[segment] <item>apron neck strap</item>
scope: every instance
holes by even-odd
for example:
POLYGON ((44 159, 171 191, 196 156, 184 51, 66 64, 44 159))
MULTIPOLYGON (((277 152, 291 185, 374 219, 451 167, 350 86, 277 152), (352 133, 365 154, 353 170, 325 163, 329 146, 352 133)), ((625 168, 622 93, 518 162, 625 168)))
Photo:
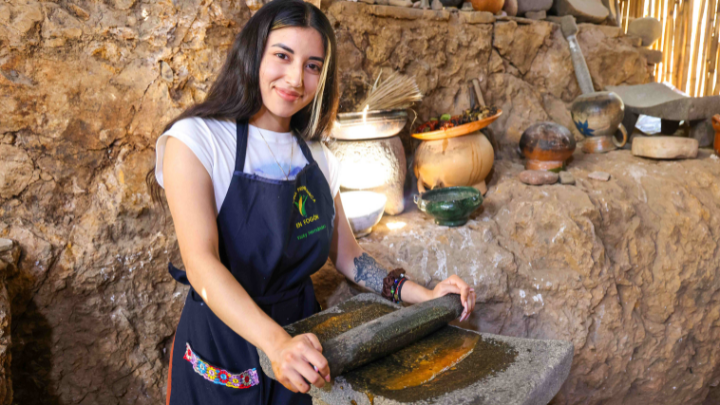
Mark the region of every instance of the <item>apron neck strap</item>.
POLYGON ((245 162, 248 138, 248 120, 236 120, 236 148, 235 171, 238 172, 243 172, 245 162))
POLYGON ((302 137, 298 136, 296 136, 296 137, 298 144, 299 148, 300 147, 303 154, 308 162, 308 164, 312 164, 316 160, 314 160, 311 152, 305 141, 302 137))

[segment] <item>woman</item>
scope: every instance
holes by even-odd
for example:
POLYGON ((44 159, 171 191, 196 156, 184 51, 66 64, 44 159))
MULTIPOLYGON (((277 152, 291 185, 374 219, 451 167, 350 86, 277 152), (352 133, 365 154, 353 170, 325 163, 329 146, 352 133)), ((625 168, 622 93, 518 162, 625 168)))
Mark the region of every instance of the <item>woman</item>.
POLYGON ((317 337, 309 333, 291 338, 282 327, 319 311, 310 278, 330 257, 338 270, 353 282, 388 297, 414 304, 450 293, 460 293, 465 309, 461 319, 468 317, 474 306, 475 293, 455 275, 430 290, 403 278, 398 270, 389 273, 357 245, 344 214, 339 193, 337 160, 318 141, 308 145, 304 140, 317 140, 330 129, 338 104, 336 46, 331 24, 318 8, 298 0, 275 0, 258 11, 242 29, 205 101, 188 109, 171 123, 158 141, 156 170, 147 177, 154 197, 159 197, 159 186, 164 187, 186 271, 169 266, 174 278, 191 285, 172 346, 167 401, 172 404, 310 404, 309 383, 321 388, 331 375, 317 337), (259 366, 256 346, 268 354, 279 384, 266 377, 259 366))

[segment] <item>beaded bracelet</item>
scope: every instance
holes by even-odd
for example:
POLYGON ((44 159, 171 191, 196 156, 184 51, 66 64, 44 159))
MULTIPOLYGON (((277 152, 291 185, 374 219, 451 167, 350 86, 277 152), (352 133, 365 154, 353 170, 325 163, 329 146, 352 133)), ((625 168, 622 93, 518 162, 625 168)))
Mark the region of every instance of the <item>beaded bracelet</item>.
POLYGON ((407 279, 403 275, 398 283, 398 286, 396 290, 397 296, 397 303, 401 302, 402 300, 401 295, 401 291, 402 287, 407 279))
POLYGON ((400 291, 403 283, 407 280, 404 275, 405 271, 401 267, 388 273, 388 275, 384 278, 383 283, 383 287, 381 295, 387 299, 395 303, 401 302, 401 298, 400 291))

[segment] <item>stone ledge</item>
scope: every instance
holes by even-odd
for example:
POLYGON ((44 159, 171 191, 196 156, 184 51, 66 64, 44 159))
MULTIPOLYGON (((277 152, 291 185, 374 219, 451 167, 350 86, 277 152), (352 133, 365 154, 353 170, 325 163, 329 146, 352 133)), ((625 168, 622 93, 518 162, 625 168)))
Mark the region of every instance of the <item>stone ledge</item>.
POLYGON ((369 14, 379 17, 414 20, 419 19, 426 19, 431 20, 446 21, 450 19, 450 12, 446 10, 423 10, 411 8, 377 5, 373 5, 369 10, 369 14))
POLYGON ((492 13, 488 12, 476 11, 459 11, 459 18, 460 22, 470 24, 487 24, 496 22, 496 17, 492 13))
POLYGON ((536 20, 522 17, 510 16, 500 16, 495 18, 498 21, 514 21, 519 24, 531 24, 536 23, 540 20, 536 20))

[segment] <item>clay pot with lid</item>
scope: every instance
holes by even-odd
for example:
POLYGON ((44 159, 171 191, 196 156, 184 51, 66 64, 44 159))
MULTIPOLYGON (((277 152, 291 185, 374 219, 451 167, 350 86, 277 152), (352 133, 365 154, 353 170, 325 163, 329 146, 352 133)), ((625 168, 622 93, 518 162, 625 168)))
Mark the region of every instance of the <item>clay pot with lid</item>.
POLYGON ((520 140, 519 146, 523 156, 527 159, 526 166, 526 170, 555 170, 563 168, 566 160, 570 158, 576 148, 576 142, 571 132, 564 126, 551 122, 540 122, 532 125, 525 130, 520 140))

